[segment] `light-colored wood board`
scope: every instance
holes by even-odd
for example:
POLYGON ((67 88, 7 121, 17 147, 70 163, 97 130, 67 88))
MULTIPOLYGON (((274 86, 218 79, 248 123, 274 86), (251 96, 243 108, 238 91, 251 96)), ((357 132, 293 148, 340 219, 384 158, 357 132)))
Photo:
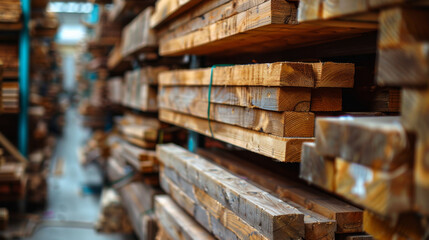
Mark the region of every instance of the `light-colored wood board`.
MULTIPOLYGON (((333 112, 342 110, 342 89, 338 88, 317 88, 313 89, 289 87, 224 87, 216 86, 211 88, 211 103, 214 103, 252 108, 256 108, 273 111, 288 111, 305 112, 309 111, 318 112, 333 112)), ((194 102, 208 102, 208 96, 209 88, 204 86, 179 86, 169 87, 160 87, 158 91, 158 97, 159 101, 172 105, 183 104, 190 104, 194 102)))
POLYGON ((316 139, 316 149, 318 154, 329 157, 339 157, 347 161, 357 163, 377 169, 386 170, 398 168, 409 164, 414 155, 414 139, 405 128, 401 125, 399 117, 382 116, 380 117, 361 117, 343 116, 341 117, 335 117, 317 118, 315 135, 316 139))
POLYGON ((429 76, 429 42, 422 42, 424 43, 408 44, 403 44, 394 48, 378 49, 377 74, 377 84, 383 86, 425 87, 429 86, 428 76, 429 76))
POLYGON ((401 46, 403 44, 412 44, 425 41, 429 41, 429 29, 428 25, 420 23, 429 21, 429 10, 422 8, 401 8, 397 7, 397 8, 388 9, 380 12, 379 21, 380 26, 378 46, 380 48, 389 48, 401 46))
POLYGON ((171 238, 175 240, 201 240, 216 239, 212 236, 180 208, 169 196, 165 195, 159 195, 155 197, 155 210, 158 221, 162 226, 171 238))
MULTIPOLYGON (((203 225, 206 229, 214 234, 219 238, 228 234, 233 234, 236 239, 251 239, 260 240, 267 239, 255 229, 248 224, 231 211, 223 206, 217 201, 199 189, 194 187, 193 190, 195 194, 193 195, 197 196, 196 201, 193 200, 188 196, 177 186, 169 179, 165 175, 161 176, 161 182, 164 186, 164 191, 167 187, 169 189, 165 191, 170 194, 173 199, 193 217, 195 214, 195 205, 199 205, 210 217, 219 221, 220 225, 216 225, 212 224, 208 226, 203 225), (217 227, 217 231, 213 231, 217 227), (218 233, 222 232, 222 234, 218 233)), ((210 224, 210 221, 206 222, 210 224)))
POLYGON ((156 28, 168 21, 172 19, 196 5, 202 1, 200 0, 157 0, 154 11, 150 18, 150 28, 156 28))
POLYGON ((291 204, 295 202, 297 208, 307 216, 314 216, 313 213, 317 213, 329 219, 335 220, 337 226, 332 230, 332 224, 326 221, 322 223, 320 218, 318 223, 312 227, 312 231, 306 231, 306 233, 314 233, 313 237, 320 236, 331 236, 334 230, 338 233, 362 232, 362 217, 363 211, 330 195, 323 193, 303 184, 280 175, 251 163, 245 159, 219 149, 212 149, 210 150, 200 149, 196 152, 202 156, 215 162, 221 166, 242 177, 250 180, 267 189, 285 201, 291 204), (304 213, 306 208, 312 213, 304 213), (318 235, 317 232, 324 232, 325 234, 318 235))
POLYGON ((179 70, 164 72, 159 75, 159 84, 163 86, 208 86, 212 77, 212 86, 277 86, 300 87, 324 87, 347 88, 353 87, 354 81, 354 64, 328 62, 320 63, 278 62, 276 63, 241 65, 217 67, 213 69, 213 77, 211 74, 211 68, 207 68, 194 70, 179 70))
POLYGON ((372 24, 359 24, 357 28, 352 25, 352 21, 342 26, 325 26, 318 23, 313 23, 297 24, 296 17, 297 10, 295 4, 284 1, 272 0, 263 3, 253 8, 199 29, 186 35, 169 40, 164 42, 160 42, 160 55, 172 55, 195 54, 201 55, 208 54, 232 52, 255 52, 270 51, 326 42, 349 37, 356 36, 361 33, 373 31, 376 27, 372 24), (287 39, 286 44, 283 39, 287 39))
POLYGON ((158 145, 157 150, 158 157, 165 166, 175 169, 182 177, 199 188, 205 190, 209 195, 235 213, 253 227, 259 231, 265 236, 270 239, 287 239, 304 237, 304 218, 303 214, 293 207, 251 184, 235 176, 214 164, 173 144, 167 144, 165 145, 158 145))
POLYGON ((355 163, 351 163, 336 157, 335 162, 335 182, 336 188, 335 190, 338 195, 342 196, 351 201, 383 216, 396 216, 401 213, 412 210, 412 169, 405 165, 389 172, 387 171, 375 170, 355 163))
POLYGON ((313 143, 304 143, 302 147, 301 161, 300 170, 300 178, 312 184, 322 188, 330 192, 335 192, 335 162, 333 158, 324 157, 317 154, 315 144, 313 143))
MULTIPOLYGON (((315 117, 313 113, 305 112, 276 112, 257 109, 232 106, 217 104, 210 104, 210 120, 242 127, 256 131, 267 133, 282 137, 314 137, 314 127, 315 117)), ((160 102, 160 106, 161 108, 179 112, 202 118, 208 118, 208 102, 194 101, 189 104, 176 99, 176 104, 170 106, 169 102, 160 102)))
MULTIPOLYGON (((306 141, 313 141, 313 138, 287 138, 279 137, 235 126, 212 121, 210 122, 214 138, 245 149, 273 158, 280 161, 289 162, 299 162, 300 158, 301 144, 306 141)), ((211 136, 209 125, 207 120, 163 109, 160 109, 159 116, 160 120, 169 123, 195 131, 207 136, 211 136)))
POLYGON ((422 226, 421 218, 414 213, 410 213, 404 214, 395 219, 384 218, 371 212, 367 210, 364 213, 364 231, 372 235, 376 239, 408 239, 417 240, 424 239, 425 232, 425 228, 426 227, 422 226))

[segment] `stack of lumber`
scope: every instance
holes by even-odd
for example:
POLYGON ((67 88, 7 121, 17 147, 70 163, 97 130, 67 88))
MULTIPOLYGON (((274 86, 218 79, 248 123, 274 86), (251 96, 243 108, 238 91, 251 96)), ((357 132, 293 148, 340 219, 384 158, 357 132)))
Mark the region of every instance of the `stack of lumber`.
POLYGON ((18 59, 19 57, 18 46, 15 42, 15 44, 10 44, 0 43, 0 59, 3 63, 3 78, 12 79, 17 79, 18 77, 18 69, 19 63, 18 59))
POLYGON ((116 137, 110 145, 110 152, 107 163, 107 172, 109 179, 114 187, 117 188, 122 203, 127 213, 133 228, 139 239, 154 239, 155 235, 157 231, 157 227, 154 219, 153 206, 154 196, 160 193, 158 186, 159 181, 158 172, 158 166, 155 151, 141 149, 124 141, 116 137))
POLYGON ((114 23, 110 22, 108 18, 109 14, 108 10, 104 7, 101 7, 99 21, 95 26, 95 32, 94 41, 101 45, 113 45, 119 41, 121 36, 121 25, 117 23, 114 23))
POLYGON ((0 22, 7 23, 15 23, 20 21, 22 11, 21 6, 21 1, 19 0, 2 0, 0 3, 0 22))
POLYGON ((224 54, 264 52, 282 50, 344 38, 363 33, 374 31, 376 24, 361 24, 358 28, 345 25, 323 25, 310 23, 298 24, 297 18, 298 6, 297 1, 270 0, 246 1, 227 0, 217 1, 202 1, 198 0, 182 1, 157 1, 154 14, 151 20, 151 26, 159 30, 159 38, 160 54, 164 56, 174 56, 186 54, 224 54), (287 39, 286 44, 283 39, 287 39))
POLYGON ((20 163, 7 162, 0 166, 0 201, 15 201, 21 199, 25 196, 27 179, 25 173, 24 165, 20 163))
POLYGON ((149 185, 145 184, 141 182, 133 182, 119 189, 120 194, 124 205, 127 211, 134 229, 139 239, 155 239, 155 235, 157 231, 157 227, 154 215, 154 199, 157 194, 159 194, 159 190, 149 185))
POLYGON ((117 104, 121 104, 123 97, 123 90, 122 92, 123 86, 123 82, 122 77, 114 77, 107 80, 107 91, 108 97, 107 97, 110 103, 117 104))
POLYGON ((151 5, 156 1, 152 0, 113 0, 113 6, 109 13, 108 18, 110 22, 115 23, 122 23, 126 24, 136 16, 143 10, 147 7, 151 5))
POLYGON ((57 32, 59 26, 59 22, 57 17, 55 13, 49 12, 45 12, 42 16, 35 18, 31 19, 30 24, 30 33, 32 37, 41 37, 54 38, 57 32))
POLYGON ((118 194, 112 189, 104 189, 101 196, 101 212, 95 227, 98 232, 107 233, 132 233, 132 228, 129 219, 128 219, 124 208, 120 198, 118 194))
POLYGON ((407 214, 413 210, 419 200, 413 196, 414 189, 418 190, 418 185, 413 182, 413 165, 418 168, 413 159, 418 155, 415 151, 415 137, 411 132, 406 130, 400 121, 400 117, 356 117, 346 116, 337 118, 317 118, 316 123, 316 143, 303 143, 300 176, 310 183, 341 196, 366 209, 364 220, 364 230, 377 238, 395 235, 415 239, 423 238, 425 227, 419 223, 419 216, 407 214), (407 218, 417 222, 412 229, 403 230, 399 229, 394 230, 390 227, 402 222, 404 213, 407 218), (373 222, 381 222, 376 227, 373 222))
POLYGON ((2 85, 1 90, 2 92, 0 96, 1 96, 1 107, 0 112, 7 113, 18 113, 19 111, 19 86, 18 82, 3 82, 2 85))
POLYGON ((300 162, 300 145, 305 141, 310 141, 314 134, 314 126, 315 112, 334 112, 342 110, 342 88, 353 88, 355 71, 353 64, 328 62, 322 63, 278 62, 269 64, 240 65, 192 70, 178 70, 161 73, 159 79, 159 104, 161 109, 159 113, 160 120, 189 129, 214 138, 281 161, 290 162, 300 162), (208 121, 208 110, 210 110, 210 121, 208 121))
POLYGON ((400 236, 407 238, 418 239, 423 237, 425 227, 420 224, 418 216, 403 213, 413 210, 414 201, 413 190, 419 187, 413 184, 413 162, 415 145, 413 136, 401 126, 399 117, 343 117, 341 118, 321 118, 317 120, 316 131, 316 144, 305 143, 303 147, 301 170, 301 177, 310 182, 329 191, 334 192, 367 209, 364 219, 364 230, 370 233, 377 238, 400 236), (406 221, 411 221, 415 223, 412 228, 403 230, 400 226, 406 221), (389 219, 398 219, 394 221, 389 219))
POLYGON ((110 72, 120 74, 127 70, 132 69, 132 65, 130 60, 123 57, 122 54, 122 44, 121 42, 117 42, 114 46, 112 50, 110 52, 108 56, 107 63, 107 67, 110 72))
MULTIPOLYGON (((358 235, 362 230, 362 223, 363 211, 346 203, 312 189, 304 185, 268 171, 241 158, 220 150, 201 150, 200 154, 214 160, 215 164, 176 145, 158 145, 157 150, 158 157, 162 163, 161 174, 161 185, 174 201, 167 205, 178 206, 191 216, 179 216, 175 213, 169 213, 170 217, 165 216, 166 206, 156 206, 156 211, 159 223, 169 234, 174 239, 178 239, 170 229, 181 228, 179 223, 172 223, 173 219, 189 217, 203 226, 205 234, 212 234, 219 239, 248 239, 254 237, 261 239, 288 239, 295 238, 318 239, 322 236, 326 239, 334 239, 335 234, 349 234, 358 235), (177 226, 168 228, 172 224, 177 226), (228 169, 221 168, 220 165, 228 169)), ((187 228, 187 233, 180 230, 184 234, 191 234, 187 228)))
POLYGON ((119 132, 122 138, 132 144, 145 149, 154 149, 159 136, 158 135, 161 128, 161 124, 157 118, 141 116, 132 114, 126 114, 123 118, 118 121, 116 125, 119 132))
POLYGON ((149 112, 156 112, 158 109, 157 93, 158 75, 159 73, 167 70, 167 67, 148 67, 150 66, 142 68, 131 71, 125 72, 124 82, 122 104, 125 106, 142 111, 149 112))
POLYGON ((122 55, 125 57, 141 53, 148 52, 152 52, 156 49, 158 45, 156 36, 154 32, 150 27, 149 19, 153 11, 153 7, 148 7, 144 10, 125 27, 122 32, 122 55))

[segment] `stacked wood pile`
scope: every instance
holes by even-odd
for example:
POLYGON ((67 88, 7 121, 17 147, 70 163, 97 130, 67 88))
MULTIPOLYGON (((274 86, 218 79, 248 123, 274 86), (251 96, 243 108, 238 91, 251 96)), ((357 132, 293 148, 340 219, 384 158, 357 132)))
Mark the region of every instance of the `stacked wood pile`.
POLYGON ((6 113, 18 113, 19 111, 19 84, 16 82, 3 82, 2 85, 1 92, 2 90, 1 97, 1 102, 2 100, 1 107, 1 112, 6 113))
POLYGON ((48 12, 44 12, 42 15, 31 19, 30 24, 30 33, 32 37, 45 37, 54 38, 57 32, 59 26, 59 22, 57 17, 55 13, 48 12))
POLYGON ((157 90, 158 80, 158 76, 160 72, 168 70, 166 67, 145 67, 143 68, 125 72, 123 91, 122 105, 135 109, 147 112, 154 112, 158 111, 157 90))
POLYGON ((122 77, 111 77, 113 78, 109 78, 107 82, 107 94, 108 94, 107 98, 111 104, 121 104, 123 100, 122 101, 123 97, 123 82, 122 77))
POLYGON ((121 202, 119 195, 112 189, 104 189, 101 196, 101 212, 98 220, 96 226, 97 231, 105 233, 128 233, 128 234, 132 232, 132 228, 128 219, 124 208, 121 202))
POLYGON ((173 124, 184 127, 246 149, 286 162, 299 162, 299 145, 304 141, 308 141, 313 137, 315 112, 325 112, 342 111, 342 102, 341 87, 353 87, 354 77, 354 64, 329 63, 307 63, 281 62, 271 64, 240 65, 228 67, 218 67, 214 69, 180 70, 161 73, 159 82, 160 86, 160 120, 173 124), (207 111, 210 104, 210 117, 207 111), (208 118, 213 121, 208 122, 208 118))
POLYGON ((19 56, 18 45, 15 43, 0 43, 0 58, 3 63, 3 78, 12 79, 17 79, 18 77, 18 69, 19 65, 18 56, 19 56))
POLYGON ((10 162, 6 162, 0 166, 0 190, 1 188, 0 201, 2 202, 7 201, 7 202, 19 200, 24 198, 26 191, 25 192, 26 187, 27 179, 25 175, 25 169, 24 165, 20 163, 10 162))
POLYGON ((150 27, 150 17, 153 11, 153 7, 148 7, 144 10, 125 27, 122 32, 122 54, 124 57, 132 55, 137 55, 140 53, 148 52, 152 52, 156 49, 158 45, 156 36, 154 32, 150 27))
POLYGON ((127 212, 133 228, 135 232, 140 239, 154 239, 157 230, 157 226, 153 215, 154 196, 160 193, 158 186, 159 181, 158 172, 158 162, 156 156, 155 151, 151 150, 145 150, 135 146, 119 138, 111 145, 107 165, 107 171, 109 179, 118 192, 123 205, 127 212))
POLYGON ((401 88, 401 115, 393 117, 356 117, 346 116, 338 118, 320 118, 316 119, 315 143, 305 143, 302 150, 301 177, 307 181, 330 192, 337 194, 364 208, 364 230, 377 239, 403 238, 408 239, 424 239, 427 234, 428 225, 423 219, 427 217, 429 197, 428 192, 428 172, 425 163, 427 148, 428 111, 427 102, 427 60, 421 49, 428 40, 429 29, 420 25, 421 21, 427 20, 428 10, 418 5, 427 3, 423 1, 411 2, 407 5, 399 5, 392 1, 371 1, 360 4, 340 4, 333 1, 302 1, 303 8, 302 21, 319 22, 330 20, 342 21, 353 19, 358 24, 364 24, 361 16, 367 16, 366 23, 371 21, 379 24, 377 49, 376 80, 378 85, 401 88), (369 10, 375 11, 368 16, 369 10))
POLYGON ((108 16, 109 18, 109 12, 103 7, 102 6, 101 10, 98 24, 95 25, 95 32, 94 39, 93 41, 103 45, 113 45, 119 41, 121 34, 121 25, 117 23, 113 23, 109 21, 108 16))
POLYGON ((21 1, 19 0, 4 0, 0 2, 0 22, 5 23, 15 23, 20 21, 22 11, 21 6, 21 1))
MULTIPOLYGON (((321 235, 328 239, 334 239, 335 234, 355 235, 359 237, 362 230, 363 211, 357 208, 281 175, 265 170, 257 165, 239 157, 243 152, 233 154, 220 150, 200 150, 199 154, 207 157, 207 159, 191 153, 175 145, 159 145, 157 149, 158 156, 162 164, 161 179, 161 185, 174 201, 189 214, 209 232, 219 239, 247 239, 253 236, 263 239, 283 239, 292 238, 319 239, 321 235), (259 215, 250 214, 253 208, 262 209, 259 215), (279 226, 275 232, 270 232, 271 227, 266 224, 275 224, 272 226, 279 226), (268 221, 257 222, 259 217, 272 220, 268 221), (240 204, 232 203, 236 201, 240 204)), ((160 225, 169 224, 164 218, 160 218, 160 225)))

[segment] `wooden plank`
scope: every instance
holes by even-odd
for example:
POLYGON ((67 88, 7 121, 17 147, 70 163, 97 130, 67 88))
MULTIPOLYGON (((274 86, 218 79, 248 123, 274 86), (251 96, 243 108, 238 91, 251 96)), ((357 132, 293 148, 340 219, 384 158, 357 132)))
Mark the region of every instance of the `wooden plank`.
POLYGON ((429 160, 429 124, 427 120, 429 116, 429 89, 402 89, 402 97, 401 120, 405 128, 414 132, 417 134, 416 153, 414 163, 415 202, 416 208, 421 214, 429 215, 429 169, 428 158, 429 160))
POLYGON ((236 0, 230 0, 228 1, 222 0, 211 3, 201 3, 195 8, 190 11, 190 16, 185 15, 180 19, 176 19, 173 23, 168 26, 168 31, 161 33, 162 37, 160 39, 161 43, 178 37, 183 36, 189 33, 230 17, 244 11, 248 10, 261 4, 268 0, 254 0, 250 1, 236 0), (201 14, 196 15, 197 12, 201 14))
POLYGON ((130 137, 125 135, 120 136, 125 140, 132 144, 133 144, 141 148, 150 149, 154 149, 156 146, 156 142, 151 142, 140 139, 134 137, 130 137))
MULTIPOLYGON (((258 132, 235 126, 216 122, 211 122, 211 126, 214 138, 231 144, 281 161, 290 162, 300 162, 301 143, 305 141, 312 141, 312 138, 284 138, 258 132)), ((166 122, 192 130, 211 137, 211 134, 207 120, 198 118, 167 110, 161 108, 159 115, 160 120, 166 122)))
POLYGON ((318 191, 303 184, 295 180, 289 179, 283 175, 277 174, 258 165, 253 164, 243 158, 219 149, 213 149, 209 150, 199 149, 198 154, 213 161, 245 179, 249 179, 276 195, 281 199, 289 203, 295 203, 297 208, 304 213, 306 208, 312 212, 304 215, 313 217, 315 212, 325 217, 336 221, 336 229, 328 222, 322 223, 319 217, 319 222, 308 230, 307 228, 310 224, 306 225, 306 238, 312 236, 317 238, 317 236, 331 236, 334 230, 338 233, 362 232, 362 219, 363 211, 331 196, 318 191))
POLYGON ((381 12, 379 17, 380 31, 378 44, 379 48, 390 48, 399 47, 403 44, 412 44, 429 40, 429 26, 420 23, 429 21, 429 10, 422 8, 400 8, 398 7, 382 11, 381 12))
POLYGON ((360 117, 345 116, 339 117, 316 118, 316 150, 320 155, 330 157, 339 157, 347 161, 357 163, 377 169, 388 170, 398 168, 409 164, 409 160, 413 159, 414 149, 414 142, 413 138, 404 128, 400 123, 400 117, 360 117))
MULTIPOLYGON (((282 137, 314 137, 314 121, 315 117, 313 113, 305 112, 275 112, 249 108, 216 104, 211 104, 210 109, 210 119, 219 122, 233 125, 257 131, 271 134, 282 137)), ((176 99, 176 104, 172 105, 167 102, 160 102, 160 106, 161 108, 179 112, 202 118, 207 118, 208 104, 209 103, 197 101, 189 104, 176 99)))
MULTIPOLYGON (((286 62, 277 62, 277 63, 228 66, 224 67, 217 67, 213 70, 212 83, 213 86, 277 86, 300 87, 325 87, 348 88, 353 87, 354 77, 354 64, 325 62, 326 63, 308 63, 286 62)), ((164 72, 159 75, 159 84, 163 86, 204 86, 210 84, 211 74, 211 68, 191 70, 179 70, 164 72)))
MULTIPOLYGON (((228 87, 214 86, 211 90, 211 103, 230 105, 251 108, 258 108, 273 111, 310 111, 311 90, 307 88, 300 88, 284 87, 280 88, 276 87, 228 87)), ((170 104, 175 104, 177 100, 181 102, 184 101, 190 102, 199 101, 208 101, 208 87, 194 87, 182 86, 180 87, 160 87, 158 95, 161 102, 167 102, 170 104)))
POLYGON ((206 222, 211 225, 203 225, 206 229, 206 230, 211 232, 220 239, 228 234, 233 234, 234 238, 241 239, 261 239, 259 240, 267 239, 256 230, 240 218, 234 213, 225 207, 198 188, 193 188, 196 197, 196 201, 193 200, 188 196, 177 186, 169 179, 165 175, 161 175, 160 179, 164 190, 171 195, 171 196, 178 204, 180 206, 187 211, 190 215, 195 217, 195 207, 198 206, 205 211, 208 216, 218 221, 220 227, 210 223, 210 221, 206 222), (217 227, 219 228, 217 230, 213 231, 217 227))
POLYGON ((294 3, 278 0, 269 0, 257 6, 207 26, 201 28, 186 35, 169 40, 160 42, 160 54, 164 56, 170 56, 188 54, 196 54, 201 55, 225 53, 230 54, 240 52, 258 52, 283 49, 330 41, 355 35, 366 32, 371 32, 375 28, 374 24, 361 24, 356 28, 351 28, 349 24, 343 24, 343 26, 323 26, 313 23, 297 24, 296 17, 297 8, 294 3), (282 39, 288 39, 287 43, 280 41, 282 39))
POLYGON ((400 213, 410 211, 412 207, 412 171, 407 165, 403 166, 389 172, 380 170, 375 170, 356 163, 351 163, 336 157, 335 163, 336 171, 335 186, 336 184, 336 193, 355 203, 384 216, 395 216, 400 213))
POLYGON ((167 144, 165 145, 158 145, 157 150, 158 158, 162 161, 165 166, 175 169, 179 174, 199 188, 205 190, 209 195, 235 213, 253 227, 259 231, 265 236, 270 239, 287 239, 304 237, 304 218, 303 214, 293 207, 262 190, 231 174, 214 164, 173 144, 167 144))
POLYGON ((158 195, 155 199, 155 210, 158 220, 162 227, 168 234, 172 239, 177 240, 198 240, 215 239, 205 230, 181 209, 175 204, 171 198, 166 195, 158 195))
POLYGON ((119 125, 118 128, 119 132, 124 135, 142 140, 151 141, 156 141, 158 137, 158 129, 150 126, 134 125, 119 125))
POLYGON ((323 3, 322 10, 323 8, 322 14, 322 18, 326 19, 331 18, 348 15, 363 12, 368 11, 369 6, 368 5, 367 0, 324 0, 323 3))
POLYGON ((157 47, 157 41, 156 36, 154 32, 150 27, 149 19, 153 11, 153 7, 148 7, 141 12, 138 16, 123 29, 122 34, 122 55, 126 57, 132 55, 144 52, 149 52, 154 51, 157 47))
POLYGON ((322 0, 300 0, 300 4, 298 8, 298 22, 300 23, 308 21, 317 20, 322 16, 323 2, 322 0))
POLYGON ((154 12, 150 18, 150 28, 156 28, 168 21, 172 19, 191 8, 197 4, 201 2, 201 0, 158 0, 156 3, 154 12))
MULTIPOLYGON (((309 111, 320 112, 342 111, 342 89, 336 88, 319 88, 311 89, 305 88, 283 87, 223 87, 217 86, 211 88, 211 103, 238 106, 250 108, 256 108, 273 111, 288 111, 305 112, 309 111)), ((160 104, 167 103, 170 105, 181 105, 183 104, 188 105, 195 102, 208 102, 208 87, 203 86, 195 87, 178 86, 172 87, 160 87, 158 90, 158 97, 160 104)))
POLYGON ((304 143, 302 147, 301 161, 300 170, 300 178, 308 182, 324 189, 331 192, 335 192, 335 160, 332 158, 324 157, 317 154, 315 144, 313 143, 304 143))
MULTIPOLYGON (((221 224, 229 229, 238 236, 239 239, 260 239, 256 230, 248 225, 247 223, 243 224, 242 220, 231 211, 227 209, 217 201, 193 186, 191 190, 192 197, 190 196, 186 202, 190 201, 194 202, 199 200, 200 205, 204 205, 206 209, 211 212, 213 211, 212 215, 216 216, 215 218, 219 220, 221 224), (201 197, 205 199, 198 200, 197 192, 200 192, 201 197), (239 224, 234 224, 235 221, 239 224), (210 200, 206 198, 212 198, 210 200)), ((336 227, 335 221, 327 219, 313 212, 304 209, 298 205, 293 205, 293 203, 289 203, 296 207, 305 214, 304 218, 305 230, 305 239, 320 239, 322 235, 324 239, 334 239, 334 235, 336 227)), ((174 171, 167 167, 165 167, 162 172, 161 183, 163 176, 164 177, 173 184, 178 181, 177 188, 187 188, 186 183, 184 186, 180 184, 186 182, 174 171), (175 180, 168 178, 167 175, 172 176, 175 180)), ((177 201, 174 196, 171 197, 177 201)), ((190 212, 193 208, 189 208, 190 212)))
POLYGON ((398 217, 396 221, 393 219, 383 218, 371 212, 366 210, 364 213, 364 231, 370 234, 376 239, 410 239, 415 240, 424 239, 425 233, 425 228, 426 227, 422 226, 421 218, 416 215, 418 214, 410 213, 404 214, 398 217))

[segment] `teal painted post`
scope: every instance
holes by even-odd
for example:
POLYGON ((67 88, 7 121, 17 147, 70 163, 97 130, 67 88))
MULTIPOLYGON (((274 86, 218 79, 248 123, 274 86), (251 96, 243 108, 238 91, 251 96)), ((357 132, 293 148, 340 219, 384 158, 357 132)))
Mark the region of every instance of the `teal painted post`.
POLYGON ((18 148, 22 155, 27 156, 28 146, 28 118, 29 96, 29 74, 30 50, 30 46, 29 25, 31 5, 31 0, 21 0, 22 7, 23 23, 23 27, 20 34, 19 51, 19 85, 20 107, 18 131, 18 148))

